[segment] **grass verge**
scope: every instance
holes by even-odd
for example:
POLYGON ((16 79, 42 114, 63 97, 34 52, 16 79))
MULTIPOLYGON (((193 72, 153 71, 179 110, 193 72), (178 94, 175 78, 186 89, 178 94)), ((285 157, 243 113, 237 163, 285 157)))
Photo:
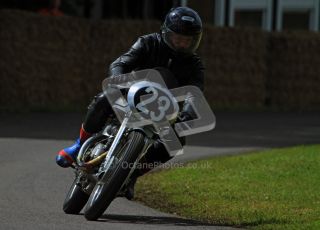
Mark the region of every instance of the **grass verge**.
POLYGON ((218 225, 224 225, 258 229, 320 229, 320 145, 310 145, 276 149, 237 156, 218 157, 206 160, 191 162, 183 166, 151 173, 139 178, 136 188, 136 200, 165 212, 174 213, 185 217, 203 221, 218 225))

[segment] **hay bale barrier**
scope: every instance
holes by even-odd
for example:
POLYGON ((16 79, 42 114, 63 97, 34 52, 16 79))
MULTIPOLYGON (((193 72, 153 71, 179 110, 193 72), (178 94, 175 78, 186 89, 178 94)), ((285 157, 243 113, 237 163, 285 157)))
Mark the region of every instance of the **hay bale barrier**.
POLYGON ((17 11, 1 11, 0 16, 0 23, 1 27, 0 38, 0 47, 1 91, 0 103, 1 109, 14 109, 29 110, 27 109, 44 110, 49 108, 58 109, 63 109, 71 106, 83 104, 83 100, 88 100, 85 89, 85 79, 89 76, 88 65, 90 62, 90 57, 88 54, 88 46, 90 39, 90 28, 88 23, 84 20, 74 20, 68 17, 64 18, 42 17, 36 14, 17 11))
POLYGON ((203 39, 203 43, 199 51, 200 56, 202 56, 206 67, 206 96, 208 100, 214 108, 239 109, 260 109, 264 107, 265 89, 265 78, 266 64, 265 60, 266 52, 266 37, 263 32, 256 30, 243 30, 228 28, 215 28, 207 26, 204 31, 203 39))
MULTIPOLYGON (((130 47, 139 35, 159 31, 161 21, 144 21, 108 20, 92 21, 80 18, 66 16, 62 17, 46 17, 35 13, 12 10, 0 10, 0 112, 15 111, 72 111, 85 110, 86 106, 101 89, 101 82, 107 75, 108 67, 111 62, 130 47)), ((286 110, 320 110, 320 91, 316 88, 320 79, 320 61, 318 57, 320 49, 320 37, 318 33, 307 32, 299 33, 268 33, 258 30, 226 28, 216 28, 206 24, 203 39, 199 51, 206 68, 206 89, 205 94, 213 109, 248 110, 263 110, 267 109, 286 110)))
POLYGON ((269 51, 268 56, 269 69, 268 78, 266 85, 269 96, 268 100, 271 107, 278 110, 286 109, 305 110, 320 110, 320 92, 319 88, 320 76, 320 34, 311 32, 292 32, 290 33, 275 33, 271 34, 268 46, 269 51))

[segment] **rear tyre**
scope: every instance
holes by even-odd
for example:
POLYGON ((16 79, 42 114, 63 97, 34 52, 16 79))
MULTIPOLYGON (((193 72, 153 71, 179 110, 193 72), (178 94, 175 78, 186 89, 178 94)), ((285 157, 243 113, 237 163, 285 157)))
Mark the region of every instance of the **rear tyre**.
POLYGON ((76 182, 77 179, 76 178, 70 188, 69 192, 68 192, 63 205, 63 209, 65 213, 70 214, 79 214, 80 212, 87 202, 89 198, 89 195, 84 192, 81 188, 76 182))
MULTIPOLYGON (((81 186, 77 183, 77 178, 75 178, 75 179, 71 186, 63 204, 63 209, 65 213, 70 214, 79 214, 83 207, 84 207, 90 196, 82 190, 81 186)), ((82 148, 82 151, 87 151, 92 148, 98 143, 102 141, 107 138, 103 135, 97 135, 88 139, 84 144, 82 148)))

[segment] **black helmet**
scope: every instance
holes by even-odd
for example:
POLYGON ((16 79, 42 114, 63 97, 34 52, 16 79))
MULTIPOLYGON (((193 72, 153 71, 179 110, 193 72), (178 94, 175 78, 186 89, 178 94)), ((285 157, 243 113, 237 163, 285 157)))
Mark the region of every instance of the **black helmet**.
POLYGON ((199 45, 202 35, 202 23, 200 18, 197 12, 187 7, 178 7, 170 10, 165 19, 164 23, 161 28, 161 35, 164 41, 174 52, 182 54, 191 54, 195 52, 199 45))

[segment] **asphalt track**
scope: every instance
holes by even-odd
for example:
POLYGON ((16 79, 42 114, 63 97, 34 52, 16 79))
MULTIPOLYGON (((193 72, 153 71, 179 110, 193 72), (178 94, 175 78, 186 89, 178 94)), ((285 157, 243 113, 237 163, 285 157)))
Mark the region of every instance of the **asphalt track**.
MULTIPOLYGON (((58 150, 72 143, 72 139, 76 136, 82 119, 82 115, 76 114, 50 114, 38 113, 36 114, 8 114, 0 115, 0 145, 1 149, 0 172, 0 229, 21 229, 25 230, 44 229, 66 229, 70 230, 83 229, 178 229, 230 229, 226 227, 211 226, 206 224, 159 212, 138 203, 119 198, 114 201, 99 221, 91 222, 86 221, 83 215, 65 215, 62 210, 62 204, 66 193, 73 179, 73 170, 63 169, 55 165, 54 158, 58 150)), ((217 114, 217 125, 216 130, 187 138, 186 154, 174 158, 174 162, 179 162, 225 154, 235 154, 260 149, 306 144, 313 144, 320 143, 320 113, 233 113, 222 112, 217 114)))

